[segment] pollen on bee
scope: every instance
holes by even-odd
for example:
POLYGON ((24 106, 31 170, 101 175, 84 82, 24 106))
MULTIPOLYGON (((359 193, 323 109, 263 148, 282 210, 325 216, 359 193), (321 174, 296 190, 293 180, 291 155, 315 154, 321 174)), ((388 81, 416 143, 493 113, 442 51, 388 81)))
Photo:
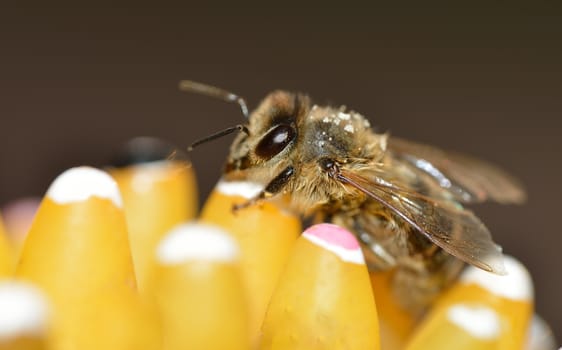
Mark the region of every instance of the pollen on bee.
POLYGON ((344 130, 350 133, 354 133, 355 129, 354 131, 354 128, 352 124, 347 124, 346 126, 345 124, 344 130))
POLYGON ((339 113, 338 111, 338 118, 342 120, 350 120, 351 116, 350 114, 346 113, 340 111, 339 113))

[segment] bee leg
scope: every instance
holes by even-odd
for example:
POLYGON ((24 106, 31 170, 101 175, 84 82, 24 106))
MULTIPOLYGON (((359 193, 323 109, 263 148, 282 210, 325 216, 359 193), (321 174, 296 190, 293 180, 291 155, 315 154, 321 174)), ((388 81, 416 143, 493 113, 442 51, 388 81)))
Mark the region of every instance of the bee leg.
POLYGON ((256 197, 252 198, 245 202, 239 204, 235 204, 232 209, 234 213, 239 210, 255 204, 261 201, 269 198, 280 192, 286 184, 287 184, 294 174, 294 168, 291 166, 289 166, 282 171, 282 172, 272 179, 260 193, 256 197))
POLYGON ((320 166, 331 178, 335 178, 336 176, 339 172, 339 167, 336 161, 330 158, 321 158, 318 162, 320 166))

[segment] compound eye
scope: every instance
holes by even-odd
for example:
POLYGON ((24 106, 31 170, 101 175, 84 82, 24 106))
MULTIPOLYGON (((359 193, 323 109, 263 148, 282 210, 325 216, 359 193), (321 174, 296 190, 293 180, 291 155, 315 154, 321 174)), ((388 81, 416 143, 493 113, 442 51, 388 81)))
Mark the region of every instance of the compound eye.
POLYGON ((255 154, 259 157, 266 159, 266 160, 271 158, 278 154, 285 149, 288 144, 294 139, 296 135, 296 131, 292 126, 284 124, 276 126, 266 134, 258 144, 255 150, 255 154))

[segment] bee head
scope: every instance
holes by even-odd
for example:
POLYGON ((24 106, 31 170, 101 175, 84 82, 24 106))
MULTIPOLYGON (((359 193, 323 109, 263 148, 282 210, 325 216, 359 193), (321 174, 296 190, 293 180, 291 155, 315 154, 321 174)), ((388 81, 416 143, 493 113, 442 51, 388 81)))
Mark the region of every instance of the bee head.
POLYGON ((309 108, 310 103, 308 97, 300 94, 296 94, 283 91, 275 91, 267 96, 250 116, 248 126, 248 134, 239 134, 233 143, 225 169, 225 173, 257 167, 273 166, 290 153, 299 136, 299 127, 309 108))

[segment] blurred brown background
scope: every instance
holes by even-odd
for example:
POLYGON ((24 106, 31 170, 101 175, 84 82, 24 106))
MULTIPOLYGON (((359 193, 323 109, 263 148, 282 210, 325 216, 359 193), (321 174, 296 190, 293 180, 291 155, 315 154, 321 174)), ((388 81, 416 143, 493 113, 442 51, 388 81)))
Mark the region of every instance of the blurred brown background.
MULTIPOLYGON (((81 164, 104 165, 119 146, 128 139, 140 135, 158 136, 183 147, 198 138, 243 120, 236 106, 177 91, 178 80, 187 78, 213 84, 238 92, 254 106, 270 89, 281 88, 308 92, 320 103, 344 104, 367 115, 379 130, 390 130, 393 134, 469 153, 493 161, 520 177, 529 189, 529 203, 520 207, 505 207, 490 204, 474 207, 507 253, 517 256, 530 268, 536 283, 537 307, 562 339, 562 239, 560 219, 562 192, 562 118, 562 6, 536 2, 526 7, 516 7, 507 2, 478 7, 395 6, 308 6, 277 2, 267 8, 238 4, 195 7, 186 3, 180 7, 94 7, 10 6, 0 4, 0 205, 23 195, 41 195, 55 176, 68 167, 81 164)), ((193 154, 204 198, 218 178, 230 137, 204 146, 193 154)))

